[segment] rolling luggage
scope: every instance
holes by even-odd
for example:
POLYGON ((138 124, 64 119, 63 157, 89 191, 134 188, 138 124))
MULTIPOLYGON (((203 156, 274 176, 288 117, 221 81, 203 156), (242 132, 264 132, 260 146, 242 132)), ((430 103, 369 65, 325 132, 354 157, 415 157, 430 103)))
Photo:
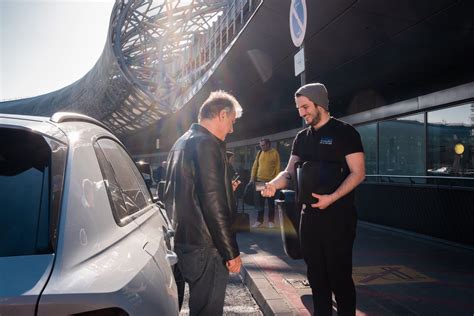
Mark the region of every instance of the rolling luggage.
POLYGON ((279 217, 282 240, 285 253, 292 259, 302 259, 302 255, 300 247, 299 234, 300 212, 301 207, 297 207, 295 196, 295 191, 291 190, 281 190, 280 198, 275 201, 276 210, 279 217))

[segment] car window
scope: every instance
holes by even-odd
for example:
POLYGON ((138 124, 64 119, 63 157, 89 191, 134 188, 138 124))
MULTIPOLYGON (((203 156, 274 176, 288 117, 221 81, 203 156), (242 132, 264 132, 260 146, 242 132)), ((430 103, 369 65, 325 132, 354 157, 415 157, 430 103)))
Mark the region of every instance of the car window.
POLYGON ((52 252, 49 242, 49 231, 50 209, 49 205, 50 185, 51 149, 43 136, 24 130, 8 128, 0 128, 0 213, 2 218, 0 226, 0 257, 7 256, 29 255, 41 253, 48 253, 52 252))
POLYGON ((143 177, 147 186, 150 188, 153 184, 152 171, 149 163, 148 163, 140 161, 138 162, 136 162, 136 164, 137 168, 143 177))
POLYGON ((99 162, 109 195, 111 201, 114 217, 118 224, 125 224, 123 220, 127 217, 146 207, 151 203, 151 199, 144 181, 131 158, 121 145, 109 138, 103 138, 98 140, 95 146, 99 162))

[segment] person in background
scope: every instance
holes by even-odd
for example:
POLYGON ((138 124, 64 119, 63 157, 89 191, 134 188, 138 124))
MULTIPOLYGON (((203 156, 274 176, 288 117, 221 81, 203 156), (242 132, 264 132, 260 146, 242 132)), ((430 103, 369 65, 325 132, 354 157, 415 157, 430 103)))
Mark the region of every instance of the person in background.
MULTIPOLYGON (((271 148, 271 144, 270 139, 261 139, 259 144, 261 149, 258 153, 252 167, 251 176, 250 181, 265 183, 276 177, 276 176, 280 171, 280 157, 278 151, 275 149, 271 148)), ((275 206, 274 204, 275 198, 274 196, 268 197, 263 197, 260 192, 256 192, 255 197, 255 205, 258 210, 257 221, 252 226, 254 229, 262 226, 264 222, 264 218, 265 200, 268 204, 268 228, 274 228, 275 206)))
POLYGON ((211 93, 199 110, 198 123, 193 124, 188 131, 175 142, 169 154, 165 185, 164 202, 175 231, 175 250, 178 256, 178 267, 190 290, 189 303, 190 315, 222 315, 226 287, 228 282, 229 272, 235 273, 239 272, 242 264, 233 225, 234 215, 236 211, 231 176, 227 171, 226 146, 225 139, 227 135, 233 132, 233 125, 242 113, 242 108, 233 96, 223 91, 217 91, 211 93))
POLYGON ((352 276, 352 250, 356 232, 357 215, 354 203, 354 190, 365 178, 364 154, 360 136, 352 126, 330 116, 328 94, 325 86, 320 83, 313 83, 300 87, 295 94, 296 109, 309 126, 297 134, 294 140, 291 155, 286 169, 275 178, 266 184, 261 194, 266 197, 275 195, 276 190, 288 187, 295 178, 295 163, 308 161, 318 163, 338 163, 346 175, 335 191, 329 194, 311 193, 312 197, 316 199, 313 204, 303 204, 300 227, 300 240, 303 257, 307 265, 307 275, 312 290, 315 315, 325 316, 332 315, 332 292, 335 296, 338 315, 356 315, 356 294, 352 276))
POLYGON ((235 192, 240 184, 241 184, 240 176, 239 175, 236 171, 233 165, 234 161, 234 153, 231 151, 227 151, 226 154, 228 165, 228 174, 231 178, 232 179, 232 183, 233 191, 235 192))
POLYGON ((166 160, 161 162, 160 166, 158 166, 154 172, 154 179, 157 183, 165 179, 166 173, 167 162, 166 160))

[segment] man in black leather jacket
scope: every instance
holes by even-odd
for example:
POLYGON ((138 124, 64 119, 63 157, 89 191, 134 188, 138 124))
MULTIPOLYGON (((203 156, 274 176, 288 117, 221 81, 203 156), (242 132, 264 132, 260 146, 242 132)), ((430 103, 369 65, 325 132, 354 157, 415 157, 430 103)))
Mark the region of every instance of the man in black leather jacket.
POLYGON ((175 249, 178 256, 178 265, 185 280, 189 285, 190 291, 189 306, 191 315, 222 315, 225 293, 229 272, 240 272, 241 260, 235 234, 232 228, 235 211, 236 213, 231 178, 227 171, 227 166, 225 137, 233 131, 233 125, 242 112, 242 108, 234 97, 223 91, 212 92, 200 108, 198 120, 199 124, 193 124, 187 132, 176 141, 169 154, 164 198, 166 207, 175 228, 175 249))

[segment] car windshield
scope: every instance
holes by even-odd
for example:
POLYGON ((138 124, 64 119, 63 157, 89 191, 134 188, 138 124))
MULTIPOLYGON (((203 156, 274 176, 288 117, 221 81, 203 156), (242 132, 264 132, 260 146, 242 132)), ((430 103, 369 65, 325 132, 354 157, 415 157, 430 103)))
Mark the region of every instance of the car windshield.
POLYGON ((7 128, 0 128, 0 200, 1 204, 0 213, 2 220, 0 224, 0 257, 37 254, 50 252, 49 241, 49 177, 51 150, 48 144, 42 136, 29 131, 7 128))

